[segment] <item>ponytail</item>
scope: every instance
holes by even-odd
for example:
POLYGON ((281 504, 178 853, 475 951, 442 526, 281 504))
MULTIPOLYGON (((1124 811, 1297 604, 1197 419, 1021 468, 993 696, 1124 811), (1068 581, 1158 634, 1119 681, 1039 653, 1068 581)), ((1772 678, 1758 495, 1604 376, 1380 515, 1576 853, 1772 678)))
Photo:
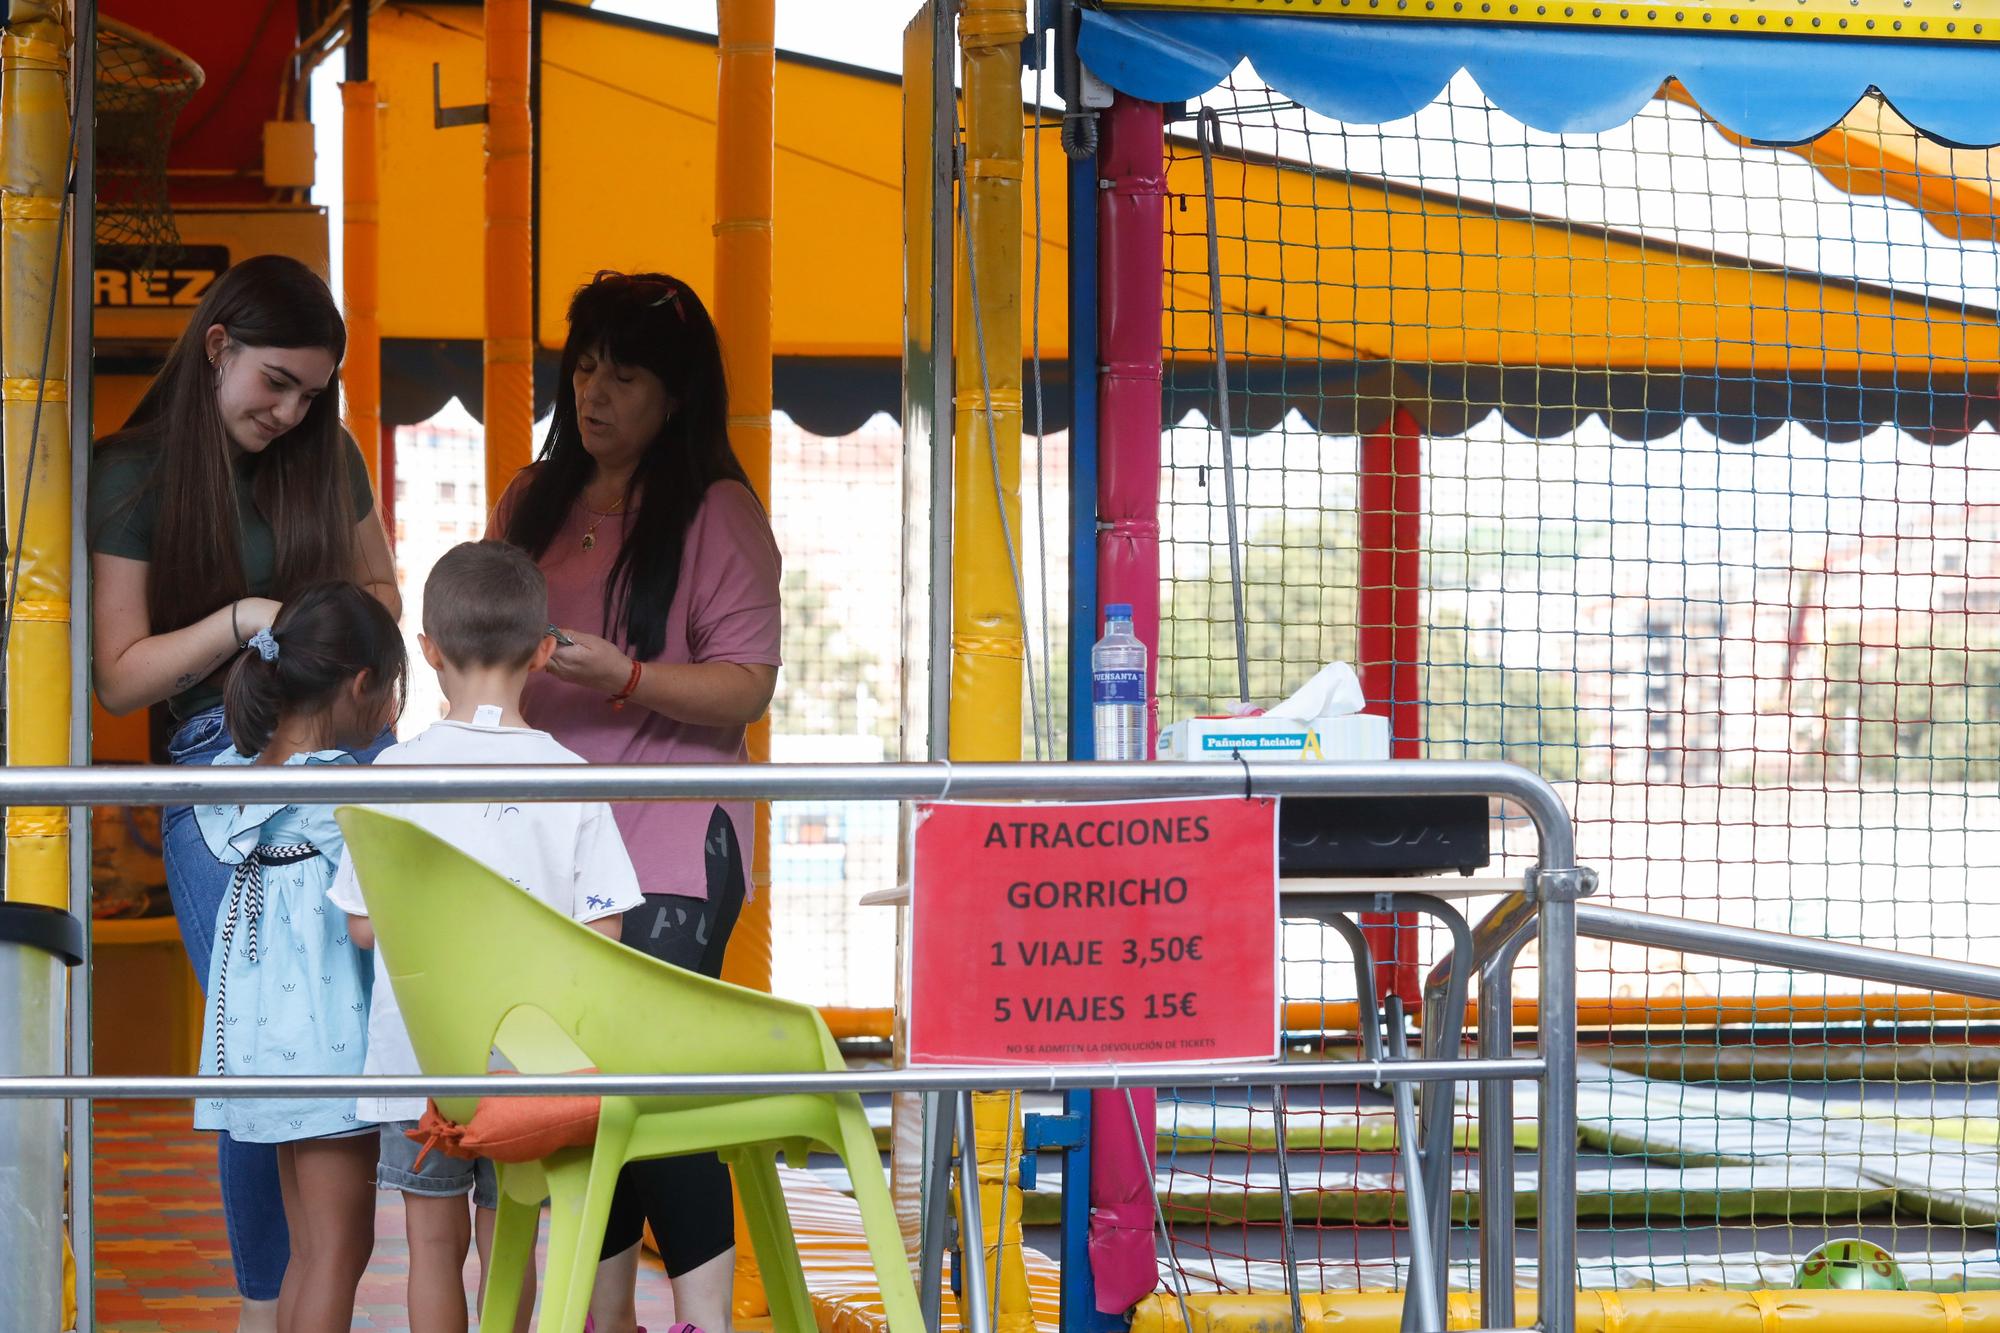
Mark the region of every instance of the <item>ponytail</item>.
POLYGON ((405 693, 406 652, 395 620, 376 599, 350 582, 328 582, 311 585, 285 604, 273 627, 259 634, 229 673, 223 690, 225 722, 238 753, 251 756, 267 748, 286 715, 316 715, 329 709, 352 680, 367 672, 369 701, 381 705, 394 698, 399 712, 405 693))
POLYGON ((253 652, 245 656, 228 674, 223 690, 225 719, 232 740, 239 753, 253 756, 266 748, 274 735, 289 694, 281 660, 265 661, 253 652))

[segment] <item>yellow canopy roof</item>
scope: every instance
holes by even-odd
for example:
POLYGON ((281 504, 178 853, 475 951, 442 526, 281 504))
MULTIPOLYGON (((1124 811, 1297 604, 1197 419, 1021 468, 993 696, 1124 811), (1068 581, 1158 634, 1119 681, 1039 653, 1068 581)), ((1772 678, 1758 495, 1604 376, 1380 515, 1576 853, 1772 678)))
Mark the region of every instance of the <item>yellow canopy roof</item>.
MULTIPOLYGON (((560 346, 566 300, 598 268, 655 268, 674 272, 704 292, 711 290, 716 74, 714 39, 562 4, 544 7, 538 130, 538 313, 543 345, 560 346)), ((778 63, 775 355, 822 357, 896 355, 901 345, 900 82, 888 76, 786 56, 778 63)), ((483 101, 483 55, 477 6, 391 4, 379 11, 371 29, 371 71, 382 92, 382 320, 385 337, 475 339, 481 334, 482 132, 478 126, 433 129, 431 67, 437 63, 446 106, 483 101)), ((1048 175, 1061 175, 1059 150, 1048 175)))
MULTIPOLYGON (((1294 407, 1331 430, 1371 425, 1394 399, 1448 430, 1497 407, 1538 433, 1570 429, 1580 413, 1604 412, 1622 432, 1652 435, 1692 413, 1726 435, 1761 434, 1789 416, 1841 430, 1887 419, 1953 434, 1988 410, 2000 364, 2000 326, 1991 312, 1766 265, 1377 180, 1228 153, 1216 162, 1229 355, 1253 396, 1251 425, 1294 407)), ((559 348, 568 295, 599 268, 660 268, 711 289, 715 74, 714 39, 554 2, 543 9, 539 106, 538 309, 541 345, 559 348)), ((901 89, 895 77, 784 55, 778 60, 774 342, 779 406, 819 430, 855 425, 872 410, 896 410, 902 340, 901 89)), ((480 101, 482 58, 476 7, 390 3, 373 26, 373 70, 383 96, 382 312, 387 418, 419 420, 456 392, 478 411, 482 133, 476 128, 433 128, 431 64, 440 65, 445 105, 480 101)), ((1169 392, 1200 393, 1209 327, 1200 161, 1176 152, 1168 185, 1190 208, 1171 228, 1169 347, 1200 350, 1169 367, 1169 392)), ((1066 353, 1066 165, 1051 124, 1041 130, 1042 330, 1052 428, 1061 427, 1061 360, 1066 353)), ((1926 160, 1913 144, 1911 180, 1952 162, 1926 160)), ((1033 244, 1024 246, 1023 296, 1030 292, 1033 244)), ((1859 125, 1843 150, 1852 176, 1859 125)))
MULTIPOLYGON (((1942 234, 1955 240, 2000 241, 2000 201, 1996 201, 1996 172, 2000 172, 2000 148, 1958 148, 1924 137, 1878 93, 1872 92, 1857 103, 1838 125, 1805 144, 1783 146, 1812 164, 1828 180, 1847 194, 1888 196, 1913 206, 1942 234)), ((1697 105, 1680 83, 1671 80, 1661 88, 1661 96, 1688 105, 1697 105)), ((1748 141, 1717 124, 1719 134, 1739 145, 1748 141)))

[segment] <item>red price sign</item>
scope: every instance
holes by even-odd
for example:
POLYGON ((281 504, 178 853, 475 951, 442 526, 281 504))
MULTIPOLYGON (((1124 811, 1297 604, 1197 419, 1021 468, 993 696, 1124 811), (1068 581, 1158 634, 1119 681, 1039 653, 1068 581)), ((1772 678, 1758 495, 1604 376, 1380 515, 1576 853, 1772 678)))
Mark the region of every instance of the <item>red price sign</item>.
POLYGON ((912 1064, 1159 1062, 1272 1058, 1278 1053, 1276 803, 1270 799, 1218 798, 1083 805, 920 805, 915 836, 909 1058, 912 1064))

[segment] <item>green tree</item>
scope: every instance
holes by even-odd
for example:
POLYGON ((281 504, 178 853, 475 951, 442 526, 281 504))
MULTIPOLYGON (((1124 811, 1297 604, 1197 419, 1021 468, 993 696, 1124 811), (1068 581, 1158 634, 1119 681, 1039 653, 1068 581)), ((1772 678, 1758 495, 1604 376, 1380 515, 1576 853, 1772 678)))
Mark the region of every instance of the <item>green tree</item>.
POLYGON ((1426 629, 1424 653, 1425 757, 1442 759, 1503 760, 1531 769, 1550 781, 1570 781, 1586 775, 1586 728, 1578 710, 1573 673, 1505 666, 1480 646, 1460 615, 1442 614, 1426 629))
POLYGON ((790 735, 876 735, 889 748, 895 743, 897 706, 895 644, 885 644, 881 652, 866 650, 849 632, 835 605, 835 590, 795 568, 784 573, 781 590, 784 611, 782 645, 784 663, 773 711, 774 727, 790 735))
MULTIPOLYGON (((1274 702, 1298 687, 1326 662, 1355 659, 1359 570, 1356 515, 1351 511, 1284 513, 1253 527, 1242 546, 1246 638, 1251 700, 1263 704, 1274 702)), ((1203 578, 1168 580, 1162 605, 1160 700, 1163 724, 1199 713, 1214 713, 1239 694, 1230 567, 1226 549, 1217 549, 1203 578)))
POLYGON ((1988 785, 2000 782, 2000 639, 1966 637, 1962 630, 1943 623, 1912 632, 1892 646, 1863 646, 1853 638, 1827 648, 1823 679, 1810 685, 1793 711, 1812 718, 1807 750, 1824 757, 1824 776, 1915 787, 1960 783, 1988 785))
MULTIPOLYGON (((1251 700, 1267 705, 1287 695, 1329 661, 1357 661, 1359 568, 1358 520, 1354 511, 1287 512, 1255 525, 1242 546, 1244 606, 1251 700)), ((1578 710, 1573 673, 1505 665, 1481 648, 1461 617, 1447 616, 1425 629, 1421 654, 1427 756, 1442 758, 1504 758, 1534 769, 1553 781, 1581 776, 1587 740, 1578 710)), ((1162 609, 1161 722, 1219 710, 1238 693, 1233 604, 1227 549, 1214 553, 1204 578, 1169 581, 1162 609)), ((1526 536, 1530 578, 1550 563, 1562 563, 1573 551, 1538 549, 1540 534, 1531 527, 1526 536)), ((1495 550, 1521 551, 1520 539, 1496 543, 1495 550)))

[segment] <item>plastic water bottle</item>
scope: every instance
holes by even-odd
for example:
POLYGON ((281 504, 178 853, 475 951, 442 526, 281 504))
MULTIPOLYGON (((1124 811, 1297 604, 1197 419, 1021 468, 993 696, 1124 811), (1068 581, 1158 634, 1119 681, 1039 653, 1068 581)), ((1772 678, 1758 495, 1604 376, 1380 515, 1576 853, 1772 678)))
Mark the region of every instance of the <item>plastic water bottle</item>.
POLYGON ((1103 636, 1092 648, 1093 699, 1095 755, 1098 760, 1135 761, 1146 759, 1147 717, 1147 652, 1133 630, 1131 605, 1119 603, 1105 606, 1106 628, 1103 636))

